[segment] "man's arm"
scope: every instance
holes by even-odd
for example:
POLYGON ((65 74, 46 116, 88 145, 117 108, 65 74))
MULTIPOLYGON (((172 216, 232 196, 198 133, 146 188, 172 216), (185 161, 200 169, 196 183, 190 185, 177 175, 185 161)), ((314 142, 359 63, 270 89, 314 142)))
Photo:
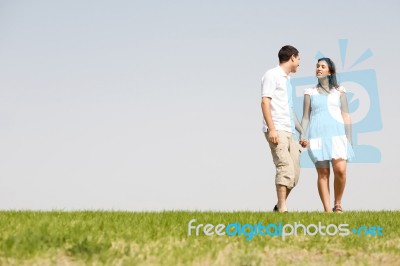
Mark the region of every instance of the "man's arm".
POLYGON ((272 119, 271 110, 271 98, 267 97, 262 97, 261 107, 262 109, 263 116, 268 128, 268 139, 273 143, 278 144, 279 140, 279 138, 274 124, 272 119))

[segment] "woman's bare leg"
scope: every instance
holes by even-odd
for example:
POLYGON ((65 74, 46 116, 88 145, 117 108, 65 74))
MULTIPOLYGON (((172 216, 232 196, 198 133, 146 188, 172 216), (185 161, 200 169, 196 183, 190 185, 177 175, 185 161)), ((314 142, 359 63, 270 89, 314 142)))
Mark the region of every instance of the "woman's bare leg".
POLYGON ((335 206, 337 205, 341 205, 342 198, 346 183, 346 173, 347 161, 343 159, 334 159, 336 160, 332 160, 332 163, 334 175, 334 187, 335 203, 334 201, 335 206))
POLYGON ((316 168, 318 175, 318 180, 317 182, 319 195, 323 204, 325 213, 326 212, 330 212, 331 211, 330 204, 330 195, 329 182, 330 170, 329 165, 329 161, 320 161, 316 163, 316 168))

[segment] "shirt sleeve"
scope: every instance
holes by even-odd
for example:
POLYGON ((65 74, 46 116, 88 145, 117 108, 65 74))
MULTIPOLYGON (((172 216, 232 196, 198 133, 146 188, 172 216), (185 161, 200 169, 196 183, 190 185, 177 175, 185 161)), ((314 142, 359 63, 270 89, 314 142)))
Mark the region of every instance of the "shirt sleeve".
POLYGON ((304 95, 312 95, 313 93, 313 88, 308 88, 304 90, 304 95))
POLYGON ((337 89, 340 93, 341 92, 346 93, 347 91, 344 87, 340 85, 337 89))
POLYGON ((274 96, 274 92, 276 89, 276 81, 274 77, 271 73, 267 72, 263 77, 262 82, 262 89, 261 96, 263 97, 267 97, 272 98, 273 94, 274 96))

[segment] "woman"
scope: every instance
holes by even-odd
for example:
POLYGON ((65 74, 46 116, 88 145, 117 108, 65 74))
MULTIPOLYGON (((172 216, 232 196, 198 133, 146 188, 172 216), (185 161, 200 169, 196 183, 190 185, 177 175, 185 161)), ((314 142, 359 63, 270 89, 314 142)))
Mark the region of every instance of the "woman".
POLYGON ((351 134, 351 119, 349 114, 345 88, 337 83, 335 64, 328 58, 322 58, 318 60, 316 68, 316 75, 318 79, 318 84, 313 88, 305 89, 304 96, 303 116, 301 124, 306 135, 308 130, 308 138, 300 137, 302 146, 307 147, 310 156, 316 167, 318 175, 318 191, 326 213, 331 211, 330 202, 330 189, 329 185, 330 169, 330 162, 332 165, 334 176, 334 206, 332 211, 339 213, 342 212, 341 202, 346 182, 346 172, 347 160, 350 160, 355 156, 351 145, 352 141, 351 134))

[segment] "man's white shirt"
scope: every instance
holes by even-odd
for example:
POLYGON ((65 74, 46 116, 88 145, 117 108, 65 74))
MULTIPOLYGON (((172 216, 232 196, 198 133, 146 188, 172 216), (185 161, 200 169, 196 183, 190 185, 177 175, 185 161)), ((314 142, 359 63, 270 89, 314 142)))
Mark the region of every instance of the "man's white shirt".
MULTIPOLYGON (((262 78, 262 91, 261 96, 271 98, 271 112, 272 120, 275 126, 276 130, 281 130, 293 133, 293 125, 291 117, 293 108, 292 99, 292 88, 290 82, 290 76, 287 75, 279 65, 274 68, 267 71, 262 78)), ((263 131, 267 133, 267 125, 264 119, 263 124, 263 131)))

